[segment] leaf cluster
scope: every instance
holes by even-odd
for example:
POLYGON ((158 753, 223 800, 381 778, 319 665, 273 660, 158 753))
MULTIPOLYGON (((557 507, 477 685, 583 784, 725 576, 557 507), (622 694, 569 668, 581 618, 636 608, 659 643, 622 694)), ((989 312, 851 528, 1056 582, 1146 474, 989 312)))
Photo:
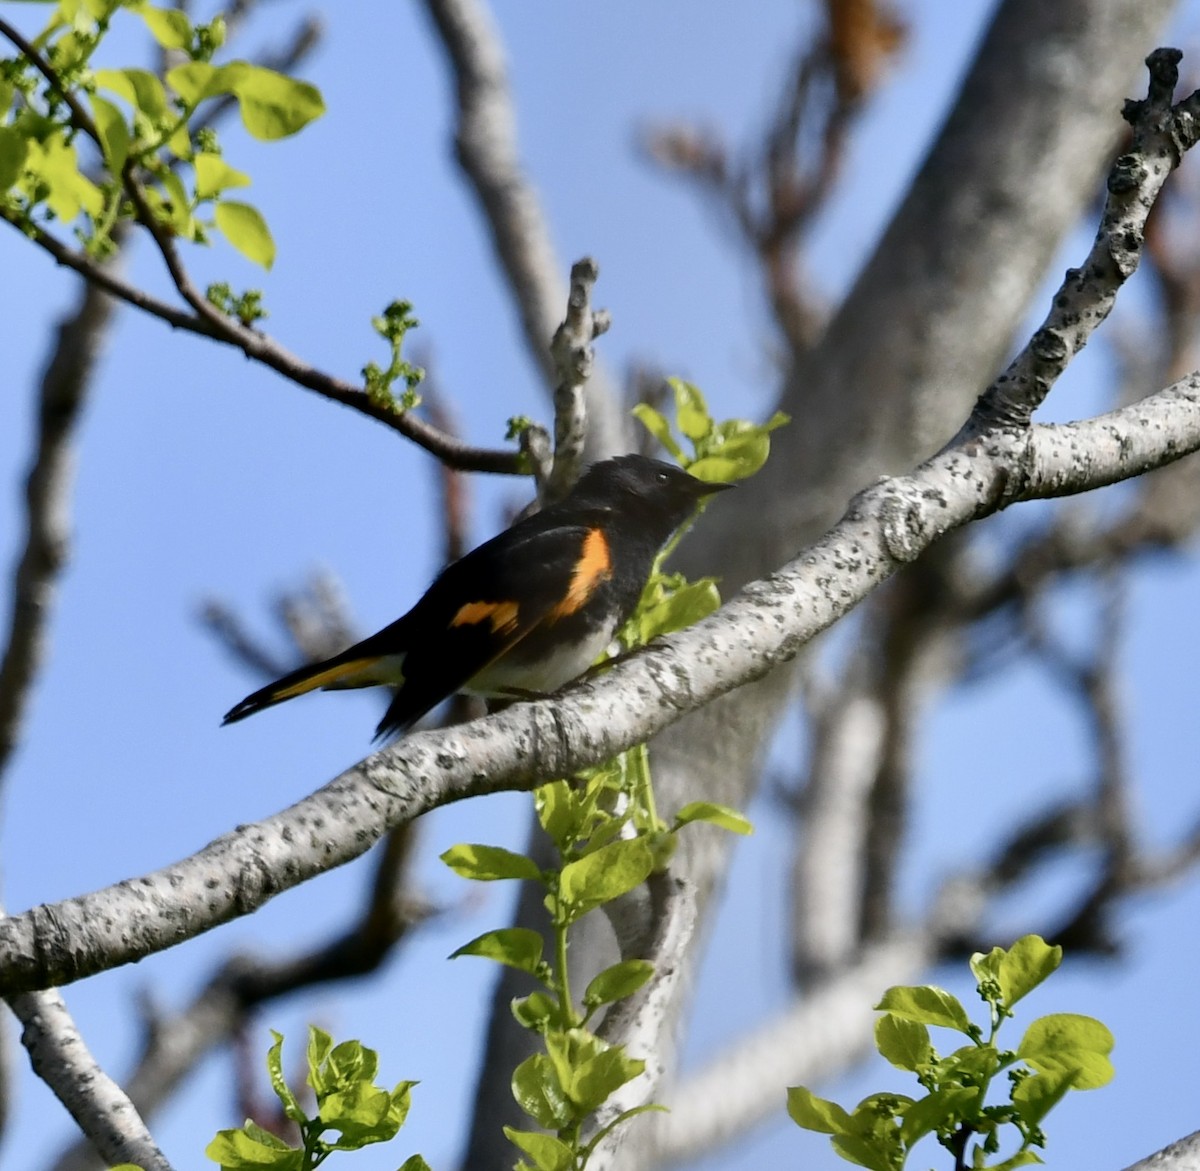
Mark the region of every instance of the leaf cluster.
POLYGON ((142 0, 58 0, 47 24, 31 45, 52 74, 48 78, 26 54, 0 61, 0 208, 9 219, 31 230, 38 221, 72 223, 88 254, 101 259, 112 251, 112 230, 119 221, 150 217, 156 230, 197 243, 207 243, 213 231, 221 234, 248 259, 269 269, 276 251, 265 217, 251 204, 226 197, 229 191, 250 185, 250 177, 224 160, 216 132, 205 120, 217 101, 233 100, 249 135, 265 142, 293 135, 324 112, 323 98, 314 86, 241 59, 215 65, 212 58, 225 42, 222 17, 194 26, 182 9, 157 7, 142 0), (160 76, 142 68, 95 69, 90 62, 114 18, 124 12, 138 17, 161 48, 187 58, 160 76), (95 147, 86 167, 76 146, 81 139, 95 147))
MULTIPOLYGON (((763 425, 742 419, 713 420, 701 389, 676 377, 667 380, 673 394, 675 410, 674 428, 662 412, 645 403, 633 407, 633 413, 659 443, 689 473, 706 482, 736 483, 757 473, 770 455, 770 433, 790 420, 780 411, 763 425), (676 429, 692 449, 690 455, 675 434, 676 429)), ((617 637, 626 651, 646 644, 656 637, 683 629, 716 610, 721 602, 715 578, 688 582, 681 574, 664 572, 662 568, 687 529, 687 525, 663 548, 634 615, 617 637)), ((697 514, 705 508, 703 500, 697 514)))
POLYGON ((367 395, 374 404, 403 412, 416 408, 422 400, 415 390, 424 378, 425 370, 410 363, 401 354, 406 333, 420 324, 412 312, 411 302, 401 300, 390 303, 381 315, 372 318, 372 325, 377 334, 388 342, 391 351, 389 365, 385 368, 370 360, 362 370, 367 395), (399 380, 406 386, 399 399, 395 398, 392 387, 399 380))
MULTIPOLYGON (((654 975, 654 965, 646 959, 627 958, 594 975, 577 1003, 570 988, 567 964, 568 933, 585 914, 623 897, 667 867, 681 827, 702 820, 738 833, 750 833, 750 823, 735 811, 713 803, 695 802, 682 809, 669 827, 655 812, 646 751, 643 745, 580 775, 544 785, 535 792, 535 812, 556 853, 556 864, 544 869, 531 857, 494 846, 461 843, 441 856, 458 875, 478 881, 523 880, 541 883, 551 926, 551 955, 542 934, 529 928, 509 927, 485 932, 453 953, 483 957, 528 973, 541 987, 513 1001, 512 1010, 519 1023, 542 1037, 546 1049, 525 1059, 512 1075, 514 1097, 533 1122, 551 1134, 507 1128, 506 1133, 524 1156, 518 1166, 526 1171, 579 1171, 611 1128, 655 1106, 642 1106, 614 1113, 600 1126, 594 1121, 616 1091, 643 1072, 644 1063, 588 1029, 601 1010, 640 991, 654 975)), ((662 573, 657 566, 639 606, 619 638, 626 650, 696 620, 720 604, 714 581, 692 583, 662 573)), ((697 435, 733 434, 733 427, 712 422, 699 391, 683 383, 676 384, 680 415, 697 435)), ((762 459, 769 444, 765 429, 757 429, 762 459)), ((743 475, 760 465, 748 459, 734 470, 743 475)), ((654 411, 669 435, 666 420, 654 411)))
MULTIPOLYGON (((316 1113, 310 1116, 296 1093, 288 1085, 282 1069, 282 1035, 273 1032, 274 1041, 267 1058, 270 1081, 286 1118, 295 1124, 301 1136, 301 1146, 293 1146, 249 1119, 240 1129, 221 1130, 206 1149, 206 1154, 225 1171, 313 1171, 336 1151, 350 1151, 393 1139, 407 1118, 413 1081, 403 1081, 390 1090, 374 1084, 378 1071, 378 1053, 354 1040, 335 1045, 329 1034, 310 1025, 307 1052, 307 1083, 315 1098, 316 1113)), ((403 1163, 399 1171, 429 1171, 421 1155, 413 1155, 403 1163)))
POLYGON ((969 963, 990 1018, 987 1029, 971 1022, 961 1002, 949 992, 933 986, 899 986, 889 989, 876 1007, 881 1013, 875 1028, 876 1049, 893 1065, 914 1074, 923 1093, 916 1097, 895 1093, 872 1093, 850 1112, 800 1086, 788 1089, 789 1116, 801 1127, 829 1135, 834 1148, 845 1160, 876 1171, 901 1171, 915 1144, 931 1134, 955 1156, 955 1166, 981 1171, 1006 1171, 1042 1161, 1035 1148, 1044 1148, 1043 1120, 1068 1091, 1098 1088, 1111 1080, 1113 1036, 1100 1021, 1070 1012, 1039 1017, 1029 1025, 1015 1051, 997 1045, 997 1034, 1017 1003, 1058 969, 1063 950, 1029 934, 1009 948, 974 954, 969 963), (933 1046, 929 1028, 945 1029, 968 1040, 943 1056, 933 1046), (1010 1133, 1018 1142, 1014 1152, 1000 1157, 1001 1145, 1010 1133), (1007 1093, 998 1101, 992 1084, 1005 1073, 1007 1093))

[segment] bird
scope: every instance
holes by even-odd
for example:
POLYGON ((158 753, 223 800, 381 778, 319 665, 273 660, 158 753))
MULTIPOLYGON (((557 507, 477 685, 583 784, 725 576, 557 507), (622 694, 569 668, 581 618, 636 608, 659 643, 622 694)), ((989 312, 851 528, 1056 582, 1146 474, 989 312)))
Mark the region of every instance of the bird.
POLYGON ((700 480, 677 466, 640 454, 628 454, 590 464, 565 498, 525 517, 446 567, 412 608, 393 623, 329 659, 301 667, 247 696, 224 715, 226 725, 308 692, 385 685, 394 688, 394 696, 375 732, 376 741, 408 731, 421 717, 456 692, 501 700, 551 694, 592 667, 636 608, 659 550, 706 497, 734 485, 700 480))

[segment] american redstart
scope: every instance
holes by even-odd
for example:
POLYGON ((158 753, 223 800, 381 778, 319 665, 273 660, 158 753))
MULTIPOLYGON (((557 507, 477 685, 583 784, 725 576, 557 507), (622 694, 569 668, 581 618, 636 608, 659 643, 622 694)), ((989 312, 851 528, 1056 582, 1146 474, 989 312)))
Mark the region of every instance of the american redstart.
POLYGON ((376 738, 406 730, 441 701, 460 691, 495 698, 551 693, 590 668, 635 608, 659 550, 704 496, 732 485, 702 482, 676 466, 633 453, 591 465, 565 499, 519 521, 445 568, 409 613, 333 658, 300 668, 243 699, 223 717, 226 724, 315 689, 344 689, 386 684, 397 690, 376 731, 376 738))

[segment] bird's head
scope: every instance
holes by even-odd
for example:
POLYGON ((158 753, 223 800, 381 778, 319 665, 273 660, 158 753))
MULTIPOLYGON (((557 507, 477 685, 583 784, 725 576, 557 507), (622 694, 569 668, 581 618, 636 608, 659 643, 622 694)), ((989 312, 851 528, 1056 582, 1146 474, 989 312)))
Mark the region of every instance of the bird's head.
POLYGON ((733 487, 727 483, 702 481, 675 465, 638 454, 628 454, 593 464, 582 475, 571 495, 572 502, 587 507, 599 507, 640 516, 663 540, 690 516, 699 501, 708 495, 733 487))

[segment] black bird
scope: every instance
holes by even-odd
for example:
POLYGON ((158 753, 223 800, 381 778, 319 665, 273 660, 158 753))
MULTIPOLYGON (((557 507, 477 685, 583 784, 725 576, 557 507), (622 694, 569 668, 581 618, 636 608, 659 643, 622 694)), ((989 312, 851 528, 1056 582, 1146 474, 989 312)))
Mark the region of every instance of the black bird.
POLYGON ((344 689, 386 684, 397 690, 376 731, 376 738, 404 731, 445 698, 460 691, 496 698, 551 693, 592 666, 636 607, 659 550, 705 496, 732 485, 702 482, 676 466, 632 453, 589 466, 567 498, 517 522, 446 568, 409 612, 385 628, 330 659, 298 669, 243 699, 223 717, 226 724, 315 689, 344 689))

